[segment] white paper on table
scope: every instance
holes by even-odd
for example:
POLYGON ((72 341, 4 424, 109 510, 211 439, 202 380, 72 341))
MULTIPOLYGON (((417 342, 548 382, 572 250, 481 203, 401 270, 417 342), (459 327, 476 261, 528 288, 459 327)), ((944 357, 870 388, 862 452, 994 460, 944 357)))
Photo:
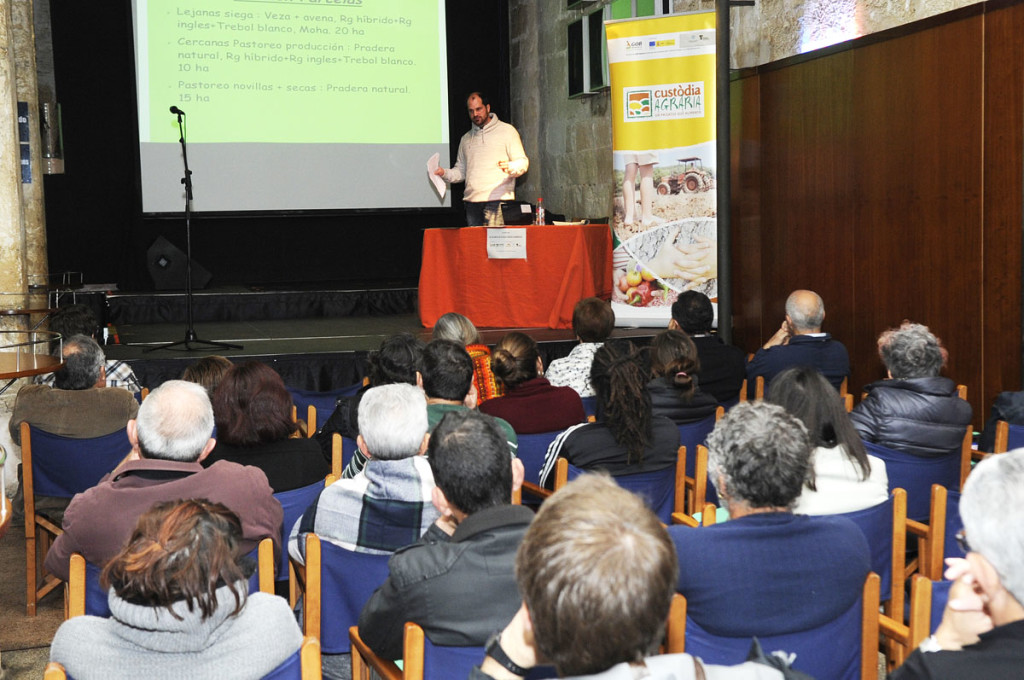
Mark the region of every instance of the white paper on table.
POLYGON ((427 161, 427 167, 428 175, 435 189, 439 194, 441 199, 444 199, 446 192, 446 184, 442 177, 435 174, 435 172, 439 167, 439 153, 434 153, 427 161))
POLYGON ((487 228, 487 255, 489 259, 527 259, 527 230, 523 228, 487 228))

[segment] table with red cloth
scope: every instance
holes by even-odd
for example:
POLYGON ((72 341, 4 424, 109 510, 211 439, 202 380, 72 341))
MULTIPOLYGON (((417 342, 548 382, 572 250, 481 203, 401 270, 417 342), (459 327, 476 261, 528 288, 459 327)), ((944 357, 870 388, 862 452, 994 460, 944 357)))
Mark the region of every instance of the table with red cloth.
POLYGON ((527 259, 489 259, 487 253, 487 227, 424 230, 423 255, 419 286, 420 319, 425 327, 432 327, 441 315, 452 311, 463 314, 479 327, 531 327, 570 328, 573 309, 578 299, 593 296, 609 299, 612 288, 611 255, 611 229, 606 225, 586 225, 509 227, 526 229, 527 259))

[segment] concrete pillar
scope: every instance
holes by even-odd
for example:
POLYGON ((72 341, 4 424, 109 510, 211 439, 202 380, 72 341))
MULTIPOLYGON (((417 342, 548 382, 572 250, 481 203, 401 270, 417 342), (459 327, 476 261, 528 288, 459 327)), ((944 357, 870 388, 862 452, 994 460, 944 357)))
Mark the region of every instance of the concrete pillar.
POLYGON ((43 175, 40 137, 41 133, 33 13, 33 0, 11 0, 13 49, 17 100, 28 104, 31 182, 21 184, 24 234, 25 273, 29 292, 35 293, 30 301, 32 307, 45 306, 48 268, 43 175))
POLYGON ((16 84, 15 45, 12 17, 13 0, 0 0, 0 293, 24 293, 27 289, 25 262, 24 214, 22 192, 20 158, 21 152, 18 137, 17 106, 18 97, 16 84))

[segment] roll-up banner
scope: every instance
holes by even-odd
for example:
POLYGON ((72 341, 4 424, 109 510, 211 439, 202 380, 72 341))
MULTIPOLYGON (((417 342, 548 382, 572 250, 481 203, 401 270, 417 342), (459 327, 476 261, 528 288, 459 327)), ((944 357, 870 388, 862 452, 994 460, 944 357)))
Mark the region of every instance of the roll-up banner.
POLYGON ((665 326, 670 318, 670 306, 681 291, 700 290, 717 303, 716 137, 715 84, 715 12, 702 12, 606 23, 612 104, 613 168, 616 189, 613 223, 613 306, 618 326, 665 326))

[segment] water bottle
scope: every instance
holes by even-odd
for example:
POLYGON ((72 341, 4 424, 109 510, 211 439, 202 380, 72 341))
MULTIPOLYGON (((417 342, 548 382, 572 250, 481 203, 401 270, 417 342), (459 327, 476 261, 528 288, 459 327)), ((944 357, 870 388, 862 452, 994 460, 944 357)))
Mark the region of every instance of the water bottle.
POLYGON ((545 225, 545 209, 543 203, 543 199, 542 197, 538 199, 536 208, 534 224, 537 225, 545 225))

